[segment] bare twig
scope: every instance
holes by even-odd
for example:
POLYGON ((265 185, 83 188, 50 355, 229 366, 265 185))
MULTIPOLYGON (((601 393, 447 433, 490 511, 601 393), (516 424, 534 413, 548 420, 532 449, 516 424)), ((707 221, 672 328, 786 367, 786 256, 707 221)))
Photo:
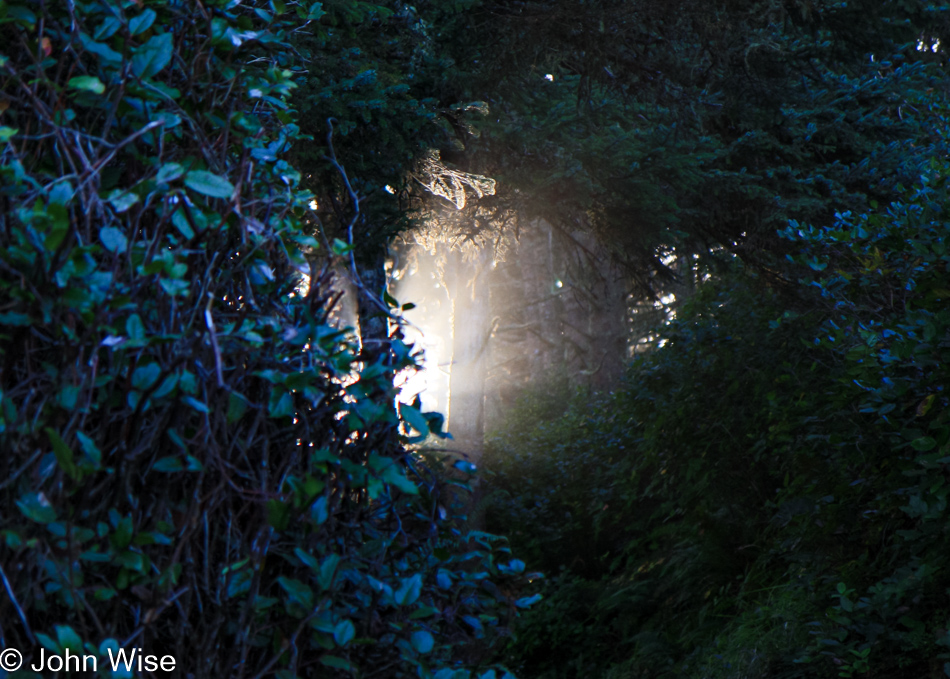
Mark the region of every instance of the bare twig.
POLYGON ((24 612, 16 597, 11 584, 8 579, 1 565, 0 566, 0 579, 2 579, 5 589, 23 625, 31 644, 35 644, 36 640, 29 625, 24 612))

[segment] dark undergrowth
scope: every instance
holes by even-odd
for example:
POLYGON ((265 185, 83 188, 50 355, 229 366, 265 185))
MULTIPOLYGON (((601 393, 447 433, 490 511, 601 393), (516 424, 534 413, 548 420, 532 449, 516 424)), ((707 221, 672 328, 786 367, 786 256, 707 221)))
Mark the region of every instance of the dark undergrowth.
POLYGON ((950 675, 950 588, 947 502, 950 461, 950 315, 946 279, 949 264, 946 164, 935 162, 922 169, 922 184, 907 190, 904 201, 861 215, 842 215, 827 230, 795 225, 783 234, 800 249, 803 279, 794 299, 774 293, 741 267, 705 285, 660 332, 666 346, 632 364, 624 383, 611 394, 587 394, 550 386, 524 398, 491 440, 485 460, 495 489, 487 513, 489 529, 506 533, 530 566, 547 572, 543 602, 519 622, 508 660, 532 679, 611 677, 784 678, 843 677, 934 678, 950 675))

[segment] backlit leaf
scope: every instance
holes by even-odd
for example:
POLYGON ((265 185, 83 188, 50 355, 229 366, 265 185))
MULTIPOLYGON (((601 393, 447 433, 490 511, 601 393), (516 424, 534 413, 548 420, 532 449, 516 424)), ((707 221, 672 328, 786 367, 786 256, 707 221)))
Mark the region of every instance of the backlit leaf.
POLYGON ((96 76, 78 76, 70 79, 68 84, 71 88, 83 91, 87 91, 97 94, 101 94, 105 92, 105 86, 96 76))

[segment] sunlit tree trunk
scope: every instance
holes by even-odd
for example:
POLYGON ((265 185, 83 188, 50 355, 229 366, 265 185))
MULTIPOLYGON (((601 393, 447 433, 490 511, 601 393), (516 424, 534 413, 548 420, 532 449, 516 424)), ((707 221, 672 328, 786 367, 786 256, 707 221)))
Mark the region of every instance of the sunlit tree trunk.
POLYGON ((557 279, 553 269, 553 235, 548 224, 542 220, 534 220, 524 231, 518 245, 516 265, 522 269, 521 276, 524 288, 524 305, 523 319, 526 326, 525 348, 529 359, 529 375, 531 379, 547 375, 553 366, 560 362, 557 357, 558 350, 557 307, 559 289, 555 286, 557 279))
POLYGON ((485 378, 490 350, 491 327, 488 278, 492 261, 490 252, 487 248, 479 251, 474 258, 464 261, 462 253, 451 252, 448 259, 447 274, 451 275, 453 332, 453 357, 451 367, 449 429, 455 438, 457 447, 477 458, 480 454, 484 438, 485 378))

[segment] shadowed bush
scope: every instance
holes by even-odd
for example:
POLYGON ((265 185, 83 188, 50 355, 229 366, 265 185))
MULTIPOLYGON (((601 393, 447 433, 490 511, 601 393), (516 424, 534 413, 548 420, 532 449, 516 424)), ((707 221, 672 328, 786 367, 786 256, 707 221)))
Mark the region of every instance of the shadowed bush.
MULTIPOLYGON (((947 476, 950 448, 948 269, 948 163, 935 160, 920 166, 920 184, 904 190, 903 200, 859 214, 841 213, 826 229, 794 223, 780 234, 794 243, 800 281, 794 297, 774 293, 741 268, 705 286, 660 333, 669 343, 632 366, 625 386, 610 395, 564 395, 558 403, 549 393, 527 400, 494 439, 486 460, 499 489, 487 514, 489 528, 505 530, 531 566, 562 570, 545 587, 546 599, 517 626, 509 660, 527 677, 928 677, 950 674, 950 636, 947 632, 947 476)), ((933 110, 936 134, 947 128, 943 111, 933 110)))
POLYGON ((101 676, 131 676, 108 669, 107 650, 136 647, 175 658, 182 677, 372 676, 469 677, 467 667, 490 664, 492 645, 508 623, 521 579, 503 541, 483 534, 462 535, 440 502, 441 474, 407 449, 407 440, 438 430, 438 421, 409 406, 394 409, 393 374, 415 363, 398 334, 362 353, 351 336, 330 326, 327 267, 305 220, 311 195, 298 189, 301 174, 280 157, 300 135, 287 101, 300 67, 290 33, 321 17, 320 3, 210 2, 92 2, 0 4, 0 80, 5 94, 0 158, 0 561, 6 595, 0 599, 0 641, 37 658, 40 651, 99 654, 101 676))

